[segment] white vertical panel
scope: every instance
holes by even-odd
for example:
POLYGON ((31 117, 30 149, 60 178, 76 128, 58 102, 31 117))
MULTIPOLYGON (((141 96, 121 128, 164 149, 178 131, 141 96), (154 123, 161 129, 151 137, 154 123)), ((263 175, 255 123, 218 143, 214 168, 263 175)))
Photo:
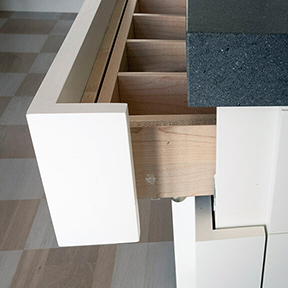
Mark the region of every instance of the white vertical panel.
POLYGON ((177 288, 196 288, 196 246, 196 237, 195 214, 195 197, 189 197, 183 202, 177 203, 172 201, 173 229, 174 240, 175 262, 176 278, 177 288))
POLYGON ((273 187, 273 199, 271 199, 271 213, 270 218, 268 221, 268 233, 284 233, 288 232, 288 168, 288 111, 281 111, 281 119, 279 132, 278 145, 277 158, 275 170, 275 183, 273 187))
POLYGON ((226 287, 241 288, 246 287, 250 288, 260 287, 261 283, 263 261, 265 245, 265 231, 263 226, 213 230, 212 223, 212 213, 210 197, 197 197, 195 201, 191 199, 187 199, 181 203, 173 203, 172 207, 173 211, 173 221, 177 284, 177 288, 195 287, 196 288, 226 287))
POLYGON ((241 108, 237 107, 233 108, 217 108, 217 150, 216 173, 217 180, 216 225, 219 228, 252 225, 259 225, 266 224, 267 220, 267 208, 272 186, 275 155, 275 142, 280 111, 279 107, 257 107, 241 108))
POLYGON ((267 249, 266 256, 263 286, 263 288, 288 288, 288 272, 287 274, 288 268, 288 234, 277 234, 275 235, 268 235, 267 249))
POLYGON ((104 112, 99 110, 100 108, 105 111, 105 105, 93 105, 85 107, 93 107, 96 113, 71 113, 29 114, 27 117, 41 176, 57 239, 59 246, 70 246, 103 244, 139 241, 139 225, 138 212, 131 146, 129 134, 130 130, 128 120, 127 104, 115 104, 111 106, 110 111, 114 107, 116 111, 104 112))
POLYGON ((244 288, 251 288, 260 287, 261 281, 265 244, 265 234, 264 227, 261 226, 225 229, 219 229, 213 230, 212 223, 212 213, 210 197, 196 197, 196 222, 197 228, 196 241, 197 288, 223 287, 244 288))

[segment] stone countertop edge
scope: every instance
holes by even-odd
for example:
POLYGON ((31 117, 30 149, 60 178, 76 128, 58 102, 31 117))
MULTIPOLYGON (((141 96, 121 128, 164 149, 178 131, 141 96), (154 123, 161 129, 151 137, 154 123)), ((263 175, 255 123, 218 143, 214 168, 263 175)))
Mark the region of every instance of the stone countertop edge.
POLYGON ((245 0, 241 1, 237 0, 187 0, 187 24, 186 29, 187 57, 188 95, 188 105, 194 107, 241 106, 288 106, 288 0, 245 0))

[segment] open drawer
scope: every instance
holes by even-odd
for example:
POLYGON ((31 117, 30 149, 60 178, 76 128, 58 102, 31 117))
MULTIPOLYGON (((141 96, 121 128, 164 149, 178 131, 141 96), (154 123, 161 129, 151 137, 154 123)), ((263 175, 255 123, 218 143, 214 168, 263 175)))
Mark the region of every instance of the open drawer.
POLYGON ((185 43, 185 1, 115 0, 104 1, 97 3, 93 0, 86 0, 27 113, 28 123, 51 216, 59 246, 89 245, 139 241, 140 234, 137 198, 152 198, 177 197, 213 194, 213 177, 215 173, 216 133, 215 108, 188 108, 187 103, 187 89, 185 43), (67 205, 63 207, 64 198, 67 205))

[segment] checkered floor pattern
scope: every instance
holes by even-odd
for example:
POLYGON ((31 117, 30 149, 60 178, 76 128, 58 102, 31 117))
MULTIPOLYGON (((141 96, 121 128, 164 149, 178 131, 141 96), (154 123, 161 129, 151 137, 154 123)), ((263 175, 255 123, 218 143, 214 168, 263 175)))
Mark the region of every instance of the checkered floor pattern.
POLYGON ((175 277, 171 208, 170 200, 152 201, 148 199, 139 200, 141 223, 141 242, 133 244, 59 248, 56 240, 27 125, 25 114, 34 96, 75 19, 76 14, 66 13, 0 12, 0 287, 43 288, 75 288, 122 288, 144 288, 148 287, 163 288, 176 288, 175 277))

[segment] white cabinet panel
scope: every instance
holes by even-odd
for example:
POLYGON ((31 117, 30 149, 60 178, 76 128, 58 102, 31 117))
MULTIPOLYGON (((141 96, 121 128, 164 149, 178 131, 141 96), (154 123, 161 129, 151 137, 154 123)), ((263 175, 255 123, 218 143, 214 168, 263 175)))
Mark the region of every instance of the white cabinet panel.
POLYGON ((265 245, 265 228, 261 226, 213 230, 212 220, 211 197, 198 197, 196 198, 187 198, 184 202, 172 204, 176 271, 177 288, 189 288, 231 287, 235 288, 252 287, 250 288, 260 287, 261 283, 263 261, 265 245))
POLYGON ((266 257, 264 275, 263 288, 286 288, 288 285, 288 272, 287 274, 288 268, 288 234, 280 234, 276 235, 268 235, 266 257))
POLYGON ((133 160, 131 151, 130 132, 128 121, 127 105, 116 104, 109 107, 114 111, 108 112, 98 111, 101 105, 94 108, 95 113, 31 114, 27 117, 34 147, 45 192, 59 246, 70 246, 133 242, 139 241, 139 230, 138 207, 133 167, 133 160))
POLYGON ((175 265, 176 274, 176 278, 177 288, 196 288, 196 260, 195 256, 196 251, 196 247, 195 210, 195 197, 190 197, 179 203, 172 202, 173 227, 174 243, 175 265))
POLYGON ((216 228, 258 225, 263 225, 267 223, 267 209, 273 184, 273 173, 277 144, 277 133, 280 111, 279 107, 254 107, 244 108, 236 107, 232 108, 217 108, 217 150, 216 173, 217 178, 216 193, 216 228))
POLYGON ((281 119, 278 139, 278 150, 276 154, 275 152, 277 158, 276 162, 275 173, 275 183, 273 187, 273 197, 270 204, 272 206, 271 211, 270 219, 268 222, 268 234, 279 233, 284 233, 288 232, 288 208, 287 210, 288 204, 288 111, 282 110, 281 113, 281 119))

